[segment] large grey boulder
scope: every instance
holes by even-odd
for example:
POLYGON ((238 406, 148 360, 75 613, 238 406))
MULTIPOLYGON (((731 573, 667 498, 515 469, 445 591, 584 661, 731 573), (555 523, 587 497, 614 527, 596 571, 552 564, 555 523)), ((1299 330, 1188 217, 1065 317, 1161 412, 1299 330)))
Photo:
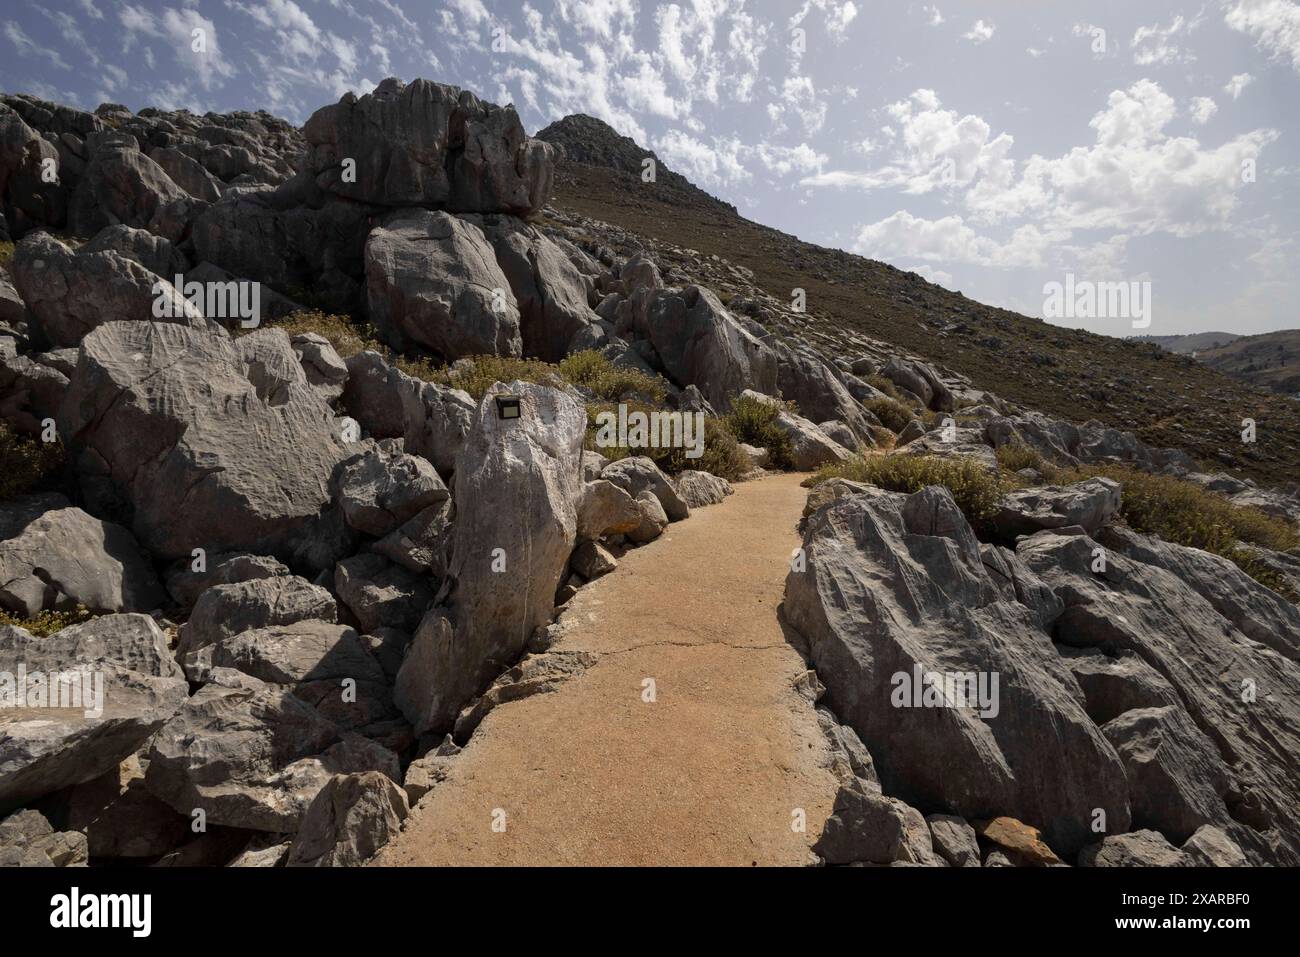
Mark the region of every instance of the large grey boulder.
POLYGON ((209 333, 180 326, 145 323, 109 323, 87 336, 59 415, 59 433, 79 463, 83 487, 99 511, 127 515, 137 539, 156 556, 169 559, 188 557, 196 547, 209 551, 253 550, 320 568, 332 563, 334 556, 318 554, 319 537, 328 526, 329 480, 337 464, 350 454, 340 422, 308 382, 283 330, 267 329, 233 340, 223 331, 209 333))
POLYGON ((815 423, 833 420, 845 423, 857 441, 875 445, 871 426, 879 424, 848 391, 842 383, 833 366, 807 346, 778 343, 774 348, 777 359, 777 387, 783 399, 793 401, 800 416, 815 423))
POLYGON ((1155 829, 1181 843, 1206 824, 1232 825, 1224 800, 1229 784, 1229 773, 1213 742, 1195 725, 1182 707, 1174 703, 1165 707, 1129 710, 1108 722, 1101 729, 1123 759, 1129 782, 1133 825, 1155 829))
POLYGON ((308 147, 299 176, 311 180, 318 189, 356 201, 392 207, 423 205, 461 212, 507 212, 522 216, 540 209, 549 196, 553 174, 554 147, 526 136, 513 106, 502 108, 481 101, 470 92, 420 79, 407 84, 389 77, 371 93, 359 97, 347 92, 338 103, 315 111, 303 128, 308 147), (354 160, 355 177, 343 176, 346 160, 354 160))
POLYGON ((345 732, 288 689, 219 667, 213 671, 214 681, 199 690, 176 716, 158 732, 149 751, 146 787, 185 817, 202 808, 208 823, 278 833, 296 833, 303 812, 333 775, 378 770, 395 779, 400 774, 396 754, 354 733, 345 732))
POLYGON ((581 406, 563 391, 524 382, 514 382, 488 390, 456 467, 454 544, 449 576, 456 583, 449 599, 455 632, 445 626, 438 608, 431 610, 417 632, 398 681, 397 698, 418 732, 450 728, 461 708, 521 655, 534 630, 551 620, 554 595, 576 541, 578 506, 582 490, 581 453, 587 418, 581 406), (520 397, 520 418, 500 419, 493 396, 504 393, 520 397), (518 508, 501 508, 501 502, 517 502, 518 508))
POLYGON ((88 862, 88 844, 86 835, 74 831, 56 832, 47 819, 37 810, 22 810, 0 821, 0 867, 53 867, 86 866, 88 862))
POLYGON ((335 776, 320 791, 304 813, 300 827, 290 848, 285 866, 340 867, 363 865, 398 833, 409 812, 406 793, 386 775, 372 771, 335 776))
POLYGON ((1130 650, 1112 657, 1099 648, 1073 648, 1062 645, 1058 648, 1085 695, 1087 712, 1099 726, 1127 712, 1137 709, 1159 708, 1179 704, 1177 694, 1161 674, 1130 650))
POLYGON ((24 707, 13 707, 23 689, 0 681, 0 690, 9 698, 0 712, 0 811, 103 775, 141 747, 185 703, 188 689, 184 676, 168 650, 164 634, 148 615, 125 614, 106 616, 39 638, 18 627, 0 625, 0 671, 16 678, 21 667, 29 677, 24 707), (65 675, 65 680, 45 683, 43 701, 32 677, 38 675, 65 675), (74 690, 81 693, 80 707, 52 708, 51 703, 76 701, 66 695, 74 690), (58 687, 62 697, 48 697, 58 687))
POLYGON ((628 493, 634 499, 646 490, 652 493, 662 507, 669 521, 681 521, 689 516, 689 507, 670 480, 649 457, 642 456, 629 456, 610 463, 601 473, 601 479, 611 483, 628 493))
POLYGON ((1078 525, 1093 535, 1117 514, 1121 504, 1122 490, 1119 483, 1111 479, 1098 477, 1066 486, 1051 486, 1013 490, 1004 495, 991 521, 998 534, 1007 538, 1031 534, 1041 530, 1078 525))
POLYGON ((364 632, 370 633, 379 628, 391 628, 410 633, 417 628, 434 596, 434 583, 430 578, 391 562, 379 554, 360 554, 340 561, 335 570, 334 585, 340 599, 353 614, 364 632))
POLYGON ((577 533, 580 540, 596 540, 607 534, 626 534, 636 529, 641 524, 641 513, 632 497, 622 488, 607 480, 584 481, 578 512, 577 533))
POLYGON ((915 360, 894 356, 889 359, 879 371, 879 374, 891 380, 897 385, 919 397, 926 407, 933 410, 951 412, 955 406, 953 396, 934 369, 925 363, 915 360))
POLYGON ((791 464, 797 471, 812 471, 823 465, 852 458, 854 454, 824 433, 814 422, 783 408, 778 411, 772 424, 791 439, 791 464))
POLYGON ((149 611, 162 606, 165 595, 148 557, 141 552, 133 536, 124 527, 97 519, 58 496, 28 496, 0 505, 0 605, 26 618, 47 610, 70 611, 80 605, 94 612, 149 611))
POLYGON ((63 182, 50 183, 44 174, 50 163, 58 170, 59 150, 28 125, 18 113, 6 106, 0 105, 0 197, 8 228, 17 237, 33 226, 60 226, 64 224, 67 212, 67 188, 63 182))
POLYGON ((205 556, 201 565, 196 567, 195 560, 182 560, 174 564, 165 574, 167 591, 176 603, 186 609, 192 608, 199 595, 205 590, 216 585, 232 584, 259 579, 290 575, 288 567, 274 558, 245 552, 231 552, 205 556))
POLYGON ((186 256, 164 237, 153 234, 147 230, 120 224, 106 227, 77 250, 81 254, 105 251, 113 251, 125 258, 136 262, 155 275, 174 283, 176 276, 185 274, 190 268, 186 256))
POLYGON ((588 304, 587 281, 559 246, 538 229, 513 216, 461 216, 479 227, 495 250, 497 264, 507 279, 520 314, 520 333, 524 354, 554 363, 564 358, 574 337, 598 319, 588 304))
POLYGON ((401 371, 376 352, 364 351, 346 359, 348 377, 343 397, 344 406, 369 434, 376 438, 403 438, 406 452, 426 457, 445 480, 451 476, 458 456, 477 413, 478 404, 464 391, 420 380, 401 371))
POLYGON ((343 463, 334 477, 337 492, 336 499, 347 523, 356 530, 377 537, 383 537, 424 509, 447 500, 451 494, 428 459, 404 453, 401 440, 387 439, 377 443, 358 456, 343 463))
POLYGON ((148 156, 173 182, 195 198, 208 202, 216 202, 222 195, 220 180, 207 171, 201 163, 176 148, 168 147, 156 147, 148 151, 148 156))
POLYGON ((896 798, 885 796, 878 786, 854 777, 841 786, 836 796, 832 815, 825 823, 821 836, 812 849, 829 864, 846 864, 859 863, 886 864, 897 862, 932 865, 938 863, 932 852, 930 833, 920 812, 896 798))
POLYGON ((191 670, 191 679, 206 680, 214 668, 229 668, 271 684, 286 686, 294 695, 312 704, 322 716, 343 728, 370 736, 385 735, 401 716, 394 706, 384 669, 371 652, 368 642, 351 627, 315 620, 306 620, 295 623, 240 632, 204 649, 198 656, 199 667, 191 670))
POLYGON ((1185 854, 1172 844, 1158 831, 1146 829, 1126 833, 1107 836, 1099 843, 1087 846, 1078 853, 1079 866, 1096 867, 1136 866, 1141 867, 1176 867, 1189 866, 1190 862, 1185 854))
POLYGON ((54 348, 77 346, 88 333, 106 323, 125 322, 146 327, 159 323, 206 328, 208 322, 175 288, 167 278, 160 277, 113 249, 75 252, 46 233, 39 232, 26 237, 15 249, 13 267, 14 284, 32 316, 32 332, 54 348))
POLYGON ((978 819, 1008 814, 1041 827, 1049 844, 1072 853, 1090 839, 1088 824, 1095 808, 1103 808, 1114 828, 1126 828, 1129 817, 1127 786, 1120 758, 1082 708, 1083 694, 1055 650, 1034 609, 1007 598, 985 569, 978 541, 946 489, 931 487, 909 496, 862 486, 814 512, 806 522, 803 565, 795 564, 786 579, 785 610, 791 624, 803 635, 833 708, 860 736, 873 756, 884 790, 910 803, 978 819), (984 681, 982 697, 959 694, 941 681, 984 681))
POLYGON ((429 349, 448 360, 480 354, 521 355, 520 312, 508 279, 497 264, 493 248, 477 225, 444 212, 421 209, 405 209, 392 213, 369 234, 364 251, 367 297, 370 320, 389 343, 399 349, 412 345, 429 349))
MULTIPOLYGON (((1101 647, 1111 655, 1132 652, 1155 670, 1172 687, 1181 708, 1202 737, 1176 731, 1187 723, 1169 719, 1170 746, 1180 753, 1175 767, 1225 767, 1228 780, 1220 814, 1232 822, 1221 825, 1253 863, 1300 864, 1300 762, 1300 668, 1294 660, 1248 637, 1207 598, 1218 590, 1214 582, 1194 571, 1201 561, 1181 546, 1146 537, 1101 537, 1116 547, 1104 547, 1088 537, 1043 533, 1021 541, 1016 552, 1061 597, 1066 609, 1055 624, 1055 639, 1062 644, 1087 648, 1101 647), (1095 571, 1097 549, 1106 557, 1105 571, 1095 571)), ((1287 621, 1276 616, 1270 602, 1253 606, 1261 624, 1285 632, 1287 621)), ((1179 790, 1168 796, 1186 803, 1195 792, 1203 812, 1210 795, 1189 790, 1185 775, 1174 775, 1179 790)), ((1134 795, 1148 803, 1160 797, 1144 785, 1134 795)), ((1217 792, 1220 786, 1208 777, 1195 786, 1217 792)), ((1133 728, 1135 746, 1142 739, 1133 728)))
POLYGON ((1171 545, 1139 534, 1123 526, 1110 526, 1097 539, 1105 547, 1145 563, 1162 568, 1199 593, 1216 612, 1249 638, 1269 647, 1294 662, 1300 662, 1300 607, 1253 579, 1232 561, 1199 549, 1171 545))
POLYGON ((149 226, 160 208, 178 202, 193 202, 193 197, 175 183, 160 166, 140 151, 137 141, 130 135, 107 132, 92 135, 87 142, 90 158, 73 194, 69 214, 71 228, 80 235, 90 235, 107 226, 121 224, 137 228, 149 226))
POLYGON ((180 629, 178 654, 183 655, 244 631, 310 620, 317 620, 334 623, 337 613, 336 601, 328 591, 298 576, 278 575, 209 587, 199 595, 189 619, 180 629))
POLYGON ((725 479, 707 472, 695 470, 684 470, 675 476, 674 481, 680 497, 691 509, 720 503, 729 495, 735 493, 732 485, 725 479))
POLYGON ((410 571, 428 574, 437 581, 444 576, 450 559, 453 509, 449 500, 423 510, 383 538, 370 546, 371 550, 410 571))
POLYGON ((654 291, 645 308, 633 317, 634 331, 652 346, 659 363, 672 381, 679 386, 696 385, 710 404, 719 411, 727 409, 733 396, 748 388, 767 394, 775 393, 777 385, 777 357, 772 348, 754 336, 731 315, 712 291, 697 285, 684 288, 654 291))
POLYGON ((951 815, 933 814, 926 817, 926 821, 930 828, 934 850, 952 867, 981 867, 981 857, 976 833, 973 827, 963 818, 951 815))
POLYGON ((1212 825, 1203 825, 1181 847, 1191 866, 1241 867, 1249 864, 1244 854, 1234 841, 1222 830, 1212 825))

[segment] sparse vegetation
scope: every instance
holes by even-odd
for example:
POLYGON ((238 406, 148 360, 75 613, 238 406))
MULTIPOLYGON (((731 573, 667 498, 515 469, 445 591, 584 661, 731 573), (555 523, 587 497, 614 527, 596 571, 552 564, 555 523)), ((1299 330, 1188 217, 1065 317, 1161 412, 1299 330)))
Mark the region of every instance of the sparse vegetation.
MULTIPOLYGON (((596 439, 598 430, 597 417, 604 412, 617 412, 615 403, 587 403, 588 426, 585 447, 613 460, 634 456, 647 456, 663 471, 669 474, 676 474, 685 470, 700 470, 733 481, 749 470, 749 461, 739 447, 736 439, 718 418, 706 417, 702 456, 689 459, 684 448, 669 448, 614 446, 597 446, 596 439)), ((638 411, 648 415, 664 411, 646 403, 633 400, 626 402, 629 414, 638 411)))
POLYGON ((0 272, 11 273, 11 265, 14 253, 15 245, 12 241, 0 241, 0 272))
POLYGON ((996 511, 999 501, 1008 488, 1006 482, 997 474, 967 458, 946 458, 938 456, 897 454, 892 455, 860 457, 824 466, 803 483, 810 487, 833 478, 841 478, 874 485, 888 491, 912 493, 933 485, 946 486, 956 503, 973 527, 979 530, 996 511))
POLYGON ((15 433, 7 423, 0 422, 0 501, 7 501, 33 490, 61 467, 64 460, 62 446, 57 443, 44 443, 15 433))
POLYGON ((882 424, 896 434, 901 432, 909 422, 918 417, 907 405, 894 398, 882 397, 873 399, 865 403, 865 407, 877 417, 882 424))
POLYGON ((767 449, 769 453, 769 464, 775 468, 787 470, 793 467, 793 449, 790 437, 776 426, 775 420, 780 411, 779 407, 748 396, 738 396, 732 400, 730 410, 722 419, 722 426, 739 442, 767 449))
POLYGON ((873 374, 866 377, 865 382, 888 397, 901 402, 902 398, 900 393, 897 387, 893 381, 879 374, 873 374))
POLYGON ((65 611, 42 611, 29 618, 22 617, 5 610, 0 610, 0 625, 7 625, 22 628, 36 637, 47 637, 67 627, 91 620, 98 616, 79 604, 75 610, 65 611))
POLYGON ((995 454, 999 465, 1002 470, 1013 473, 1027 468, 1036 470, 1041 474, 1045 474, 1050 470, 1042 456, 1036 449, 1022 442, 1012 442, 997 448, 995 454))
MULTIPOLYGON (((384 351, 376 338, 374 330, 369 324, 359 322, 346 315, 326 313, 320 310, 303 310, 271 324, 275 327, 282 329, 291 336, 308 332, 319 334, 328 340, 342 358, 346 358, 368 349, 384 351)), ((236 328, 236 335, 253 331, 236 328)))

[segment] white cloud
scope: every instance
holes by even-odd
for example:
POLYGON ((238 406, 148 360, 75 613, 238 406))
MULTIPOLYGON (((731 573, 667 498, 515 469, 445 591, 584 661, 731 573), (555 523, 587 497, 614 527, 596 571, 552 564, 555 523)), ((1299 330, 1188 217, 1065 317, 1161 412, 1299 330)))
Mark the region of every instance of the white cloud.
POLYGON ((991 39, 994 35, 996 28, 994 24, 987 23, 982 19, 978 19, 967 33, 963 34, 963 38, 969 40, 977 45, 986 42, 991 39))
POLYGON ((95 5, 94 0, 78 0, 78 4, 86 15, 93 19, 100 20, 104 18, 104 14, 95 5))
POLYGON ((1194 54, 1179 45, 1179 41, 1195 30, 1204 21, 1199 17, 1189 21, 1179 14, 1167 26, 1155 25, 1137 27, 1131 42, 1134 62, 1142 66, 1193 62, 1196 58, 1194 54))
POLYGON ((1224 91, 1228 93, 1234 100, 1238 99, 1249 85, 1253 83, 1255 78, 1249 73, 1242 73, 1233 75, 1225 86, 1224 91))
POLYGON ((32 40, 15 21, 7 21, 4 26, 4 34, 16 48, 21 56, 32 56, 48 60, 52 65, 61 69, 69 69, 68 64, 56 50, 44 47, 32 40))
POLYGON ((1225 23, 1229 28, 1249 35, 1254 38, 1257 47, 1277 59, 1289 58, 1293 68, 1300 73, 1300 6, 1290 0, 1237 0, 1229 6, 1225 16, 1225 23))
POLYGON ((1214 100, 1208 97, 1194 97, 1190 109, 1191 116, 1196 123, 1203 125, 1217 112, 1218 108, 1214 100))
POLYGON ((806 143, 801 143, 795 147, 790 147, 761 143, 755 150, 759 162, 772 171, 780 175, 785 175, 792 172, 808 174, 820 171, 828 159, 826 155, 818 152, 806 143))
POLYGON ((744 146, 736 139, 716 139, 710 144, 677 130, 671 130, 654 141, 654 150, 671 167, 697 184, 705 186, 730 185, 749 179, 750 175, 738 157, 744 146))
POLYGON ((943 24, 945 20, 940 10, 935 6, 927 6, 922 7, 923 12, 929 16, 928 23, 932 26, 938 26, 943 24))

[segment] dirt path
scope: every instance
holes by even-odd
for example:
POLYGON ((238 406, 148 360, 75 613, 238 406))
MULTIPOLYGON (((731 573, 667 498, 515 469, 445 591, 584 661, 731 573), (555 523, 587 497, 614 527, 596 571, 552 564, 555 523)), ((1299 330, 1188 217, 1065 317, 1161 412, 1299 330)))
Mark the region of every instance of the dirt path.
POLYGON ((659 540, 625 555, 616 571, 581 589, 560 618, 565 631, 553 650, 595 652, 597 663, 553 692, 501 706, 490 713, 453 764, 451 776, 419 802, 401 835, 375 861, 384 865, 500 864, 529 865, 805 865, 837 789, 812 707, 791 685, 804 668, 800 657, 784 639, 777 615, 790 553, 799 543, 795 529, 806 495, 798 475, 780 475, 742 484, 723 504, 695 510, 689 520, 671 525, 659 540), (806 811, 807 832, 791 829, 795 808, 806 811), (654 678, 656 701, 643 701, 645 678, 654 678), (505 832, 492 830, 497 811, 505 811, 505 832))

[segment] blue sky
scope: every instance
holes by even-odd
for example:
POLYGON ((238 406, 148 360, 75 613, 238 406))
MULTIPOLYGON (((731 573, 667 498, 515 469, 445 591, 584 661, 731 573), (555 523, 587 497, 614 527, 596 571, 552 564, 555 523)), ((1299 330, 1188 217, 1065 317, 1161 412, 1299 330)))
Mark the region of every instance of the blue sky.
MULTIPOLYGON (((8 0, 0 34, 0 86, 93 109, 102 100, 200 111, 266 108, 297 122, 346 91, 367 92, 385 76, 424 77, 467 87, 493 101, 515 103, 529 132, 573 111, 598 115, 749 216, 808 240, 883 259, 986 302, 1041 316, 1044 285, 1056 280, 1151 282, 1152 335, 1211 329, 1250 333, 1300 326, 1300 6, 1290 0, 1026 2, 1019 0, 919 3, 876 0, 684 0, 669 4, 628 0, 176 0, 8 0), (203 31, 206 51, 192 50, 195 29, 203 31)), ((1070 321, 1112 336, 1133 334, 1127 319, 1070 321)))

